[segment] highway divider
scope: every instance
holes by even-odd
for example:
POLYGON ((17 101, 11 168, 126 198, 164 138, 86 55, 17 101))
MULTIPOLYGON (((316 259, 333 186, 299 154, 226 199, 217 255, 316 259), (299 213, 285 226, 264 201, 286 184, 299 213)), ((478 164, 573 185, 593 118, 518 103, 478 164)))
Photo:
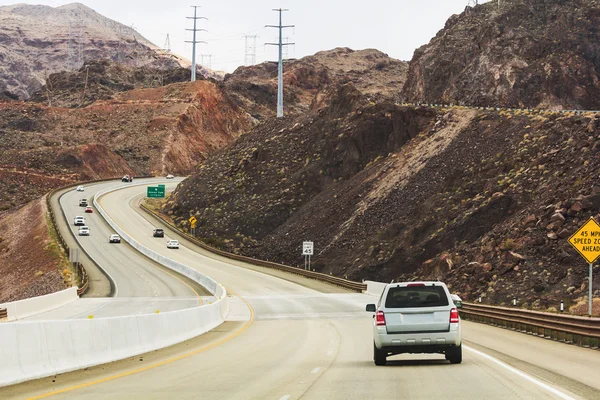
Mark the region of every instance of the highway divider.
POLYGON ((367 290, 367 285, 364 283, 357 282, 326 274, 285 265, 277 263, 231 253, 210 246, 185 232, 181 231, 177 226, 160 214, 154 212, 142 203, 141 208, 167 225, 191 242, 200 247, 212 253, 231 259, 248 263, 254 265, 275 269, 302 276, 308 278, 322 281, 351 290, 359 292, 367 290))
POLYGON ((72 287, 61 291, 49 294, 6 303, 0 304, 0 309, 4 308, 7 312, 7 321, 13 321, 22 319, 58 308, 73 302, 79 298, 78 293, 78 288, 72 287))

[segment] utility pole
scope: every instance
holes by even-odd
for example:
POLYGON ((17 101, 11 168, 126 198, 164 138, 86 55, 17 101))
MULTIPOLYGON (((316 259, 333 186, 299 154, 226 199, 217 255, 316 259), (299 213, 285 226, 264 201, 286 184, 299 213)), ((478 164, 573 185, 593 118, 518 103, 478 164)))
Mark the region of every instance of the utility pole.
POLYGON ((292 45, 294 43, 288 43, 284 44, 282 41, 282 32, 283 28, 295 27, 295 25, 282 26, 282 12, 290 10, 286 9, 279 9, 272 9, 279 13, 279 25, 276 26, 272 25, 266 25, 266 27, 274 28, 278 28, 279 32, 279 39, 278 43, 266 43, 266 45, 274 45, 278 46, 278 92, 277 115, 278 119, 279 118, 283 117, 283 57, 282 50, 284 46, 292 45))
POLYGON ((192 6, 194 9, 194 17, 187 17, 187 19, 194 19, 193 29, 185 29, 189 31, 193 31, 193 41, 185 41, 188 43, 192 43, 192 59, 191 76, 191 80, 193 83, 196 79, 196 45, 200 43, 207 44, 207 42, 203 41, 196 41, 196 33, 200 31, 207 31, 204 29, 197 29, 197 20, 202 19, 208 19, 204 17, 197 17, 197 9, 201 6, 192 6))
POLYGON ((247 66, 256 64, 256 40, 259 35, 244 35, 245 41, 245 60, 244 64, 247 66))

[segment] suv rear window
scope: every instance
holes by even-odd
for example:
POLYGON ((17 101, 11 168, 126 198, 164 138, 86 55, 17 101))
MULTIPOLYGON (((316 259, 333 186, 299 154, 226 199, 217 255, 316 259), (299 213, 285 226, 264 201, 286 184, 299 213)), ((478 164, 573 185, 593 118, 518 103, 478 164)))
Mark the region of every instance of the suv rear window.
POLYGON ((412 286, 408 287, 393 287, 389 289, 385 304, 385 308, 408 308, 431 307, 445 306, 449 305, 448 299, 445 291, 442 286, 412 286))

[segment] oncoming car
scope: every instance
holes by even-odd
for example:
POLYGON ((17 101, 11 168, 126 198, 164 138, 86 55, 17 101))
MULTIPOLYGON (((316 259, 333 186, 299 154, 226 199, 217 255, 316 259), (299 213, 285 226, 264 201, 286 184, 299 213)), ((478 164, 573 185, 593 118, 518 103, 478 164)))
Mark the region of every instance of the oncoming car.
POLYGON ((406 282, 388 284, 383 292, 378 305, 368 304, 365 310, 376 313, 373 317, 373 357, 375 365, 385 365, 388 356, 406 353, 437 353, 444 354, 446 359, 453 364, 462 363, 462 351, 461 324, 457 308, 446 285, 441 282, 406 282))
POLYGON ((174 179, 174 176, 172 174, 168 174, 166 177, 166 179, 174 179))
POLYGON ((89 227, 85 226, 81 226, 78 231, 78 235, 81 236, 89 236, 90 234, 90 232, 89 227))
POLYGON ((109 238, 109 243, 121 243, 121 239, 119 235, 117 234, 111 234, 109 238))
POLYGON ((76 216, 74 219, 74 225, 77 226, 81 226, 85 225, 85 218, 82 216, 76 216))
POLYGON ((85 191, 84 190, 84 187, 82 185, 78 185, 80 186, 77 186, 76 191, 81 192, 85 191))
POLYGON ((93 213, 93 208, 91 206, 87 206, 84 211, 86 213, 93 213))
POLYGON ((167 244, 167 248, 172 249, 179 249, 179 242, 176 240, 169 240, 167 244))

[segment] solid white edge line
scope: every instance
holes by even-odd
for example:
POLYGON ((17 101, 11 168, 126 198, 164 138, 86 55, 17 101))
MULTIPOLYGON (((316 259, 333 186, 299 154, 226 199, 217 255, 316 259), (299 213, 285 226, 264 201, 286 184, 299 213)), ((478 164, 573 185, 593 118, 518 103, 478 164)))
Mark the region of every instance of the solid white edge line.
POLYGON ((502 367, 515 374, 549 392, 556 395, 561 398, 567 400, 574 400, 576 399, 547 384, 542 382, 535 378, 491 356, 487 354, 463 344, 463 348, 476 354, 502 367))

